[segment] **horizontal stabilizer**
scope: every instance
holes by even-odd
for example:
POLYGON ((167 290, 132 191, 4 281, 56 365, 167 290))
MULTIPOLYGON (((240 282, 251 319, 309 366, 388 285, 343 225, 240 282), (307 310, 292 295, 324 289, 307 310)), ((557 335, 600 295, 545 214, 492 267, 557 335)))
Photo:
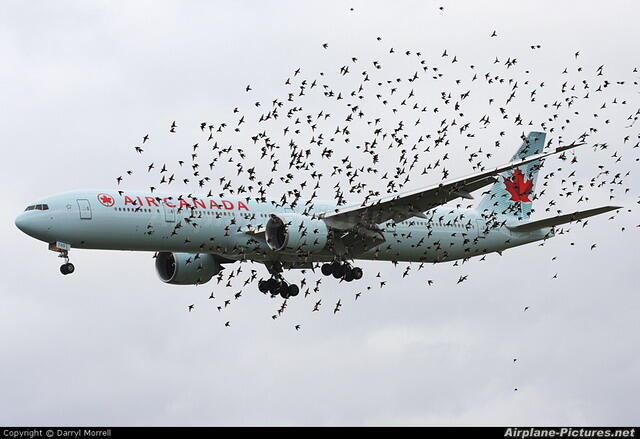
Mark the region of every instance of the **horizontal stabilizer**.
POLYGON ((513 226, 507 226, 511 231, 518 232, 528 232, 544 228, 552 227, 564 224, 596 215, 622 208, 619 206, 606 206, 572 213, 530 222, 513 226))

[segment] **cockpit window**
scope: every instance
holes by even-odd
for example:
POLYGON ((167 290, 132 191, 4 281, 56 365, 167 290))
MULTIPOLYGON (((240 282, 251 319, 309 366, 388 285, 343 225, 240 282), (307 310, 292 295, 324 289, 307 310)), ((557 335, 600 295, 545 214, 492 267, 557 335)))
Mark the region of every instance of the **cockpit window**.
POLYGON ((36 210, 48 210, 49 208, 47 204, 37 204, 39 205, 34 205, 28 206, 25 210, 25 211, 36 210))

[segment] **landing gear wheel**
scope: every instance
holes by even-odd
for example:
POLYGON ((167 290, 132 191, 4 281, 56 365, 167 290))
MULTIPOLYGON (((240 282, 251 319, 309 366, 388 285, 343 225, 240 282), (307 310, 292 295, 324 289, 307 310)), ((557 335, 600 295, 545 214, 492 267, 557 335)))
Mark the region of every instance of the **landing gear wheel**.
POLYGON ((266 281, 261 279, 258 283, 258 287, 259 291, 265 294, 268 292, 269 292, 270 286, 269 281, 266 281))
POLYGON ((354 280, 358 280, 362 278, 363 274, 363 273, 362 269, 358 267, 355 267, 351 269, 351 273, 352 275, 354 280))
POLYGON ((321 270, 321 271, 324 276, 328 276, 332 274, 333 268, 332 264, 326 263, 322 265, 321 270))
POLYGON ((354 280, 354 278, 352 269, 347 269, 343 277, 343 280, 347 282, 350 282, 354 280))
POLYGON ((299 288, 296 284, 292 284, 288 286, 288 294, 290 297, 294 297, 298 295, 299 293, 299 288))
POLYGON ((287 299, 290 297, 289 288, 291 287, 284 282, 282 282, 278 288, 278 292, 283 299, 287 299))
POLYGON ((273 278, 271 278, 266 281, 265 282, 268 291, 272 292, 272 294, 276 294, 275 291, 278 285, 278 282, 273 278))
POLYGON ((332 274, 334 278, 339 279, 344 276, 345 273, 347 269, 347 267, 341 264, 334 264, 332 268, 332 274))
POLYGON ((73 273, 75 269, 74 265, 70 263, 65 263, 60 267, 60 271, 63 275, 67 275, 73 273))

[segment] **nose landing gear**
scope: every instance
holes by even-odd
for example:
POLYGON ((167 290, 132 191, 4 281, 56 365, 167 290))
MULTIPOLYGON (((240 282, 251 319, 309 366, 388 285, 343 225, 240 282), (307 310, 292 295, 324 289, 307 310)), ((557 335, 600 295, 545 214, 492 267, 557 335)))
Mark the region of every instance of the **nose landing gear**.
POLYGON ((69 262, 69 258, 68 254, 70 249, 70 245, 59 242, 49 244, 49 250, 51 250, 59 253, 58 257, 64 258, 65 263, 60 266, 60 271, 63 275, 67 275, 72 273, 76 270, 73 264, 69 262))

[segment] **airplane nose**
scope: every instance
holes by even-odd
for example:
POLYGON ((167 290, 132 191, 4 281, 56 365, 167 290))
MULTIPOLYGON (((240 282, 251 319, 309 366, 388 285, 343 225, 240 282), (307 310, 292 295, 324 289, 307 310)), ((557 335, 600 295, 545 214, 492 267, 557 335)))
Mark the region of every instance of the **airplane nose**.
POLYGON ((28 233, 26 229, 28 221, 26 219, 24 214, 20 214, 17 218, 16 216, 15 223, 16 227, 25 233, 28 233))
POLYGON ((26 234, 35 238, 40 239, 40 238, 46 230, 43 223, 42 218, 35 215, 33 215, 22 213, 15 219, 15 223, 16 227, 26 234))

